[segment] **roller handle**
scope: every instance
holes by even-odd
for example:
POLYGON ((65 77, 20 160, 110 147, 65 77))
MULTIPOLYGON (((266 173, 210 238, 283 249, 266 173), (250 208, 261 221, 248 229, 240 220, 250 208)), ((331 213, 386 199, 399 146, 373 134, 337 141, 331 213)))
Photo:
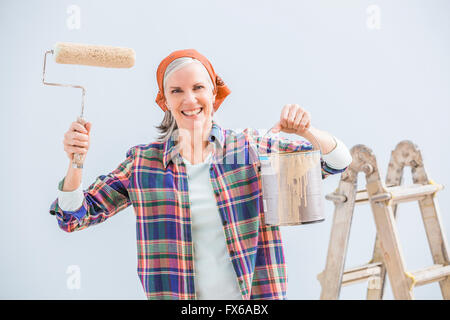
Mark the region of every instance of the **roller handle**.
MULTIPOLYGON (((74 153, 72 161, 72 167, 75 168, 83 168, 84 158, 85 155, 77 153, 74 153)), ((79 116, 77 119, 77 122, 84 126, 87 122, 85 118, 83 116, 79 116)))

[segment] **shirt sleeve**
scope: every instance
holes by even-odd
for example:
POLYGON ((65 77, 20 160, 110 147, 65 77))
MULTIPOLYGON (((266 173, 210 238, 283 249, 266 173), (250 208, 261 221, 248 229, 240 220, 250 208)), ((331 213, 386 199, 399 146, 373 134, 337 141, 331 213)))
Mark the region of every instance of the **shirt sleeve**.
MULTIPOLYGON (((128 207, 131 203, 128 192, 128 186, 129 186, 135 160, 136 146, 127 151, 125 160, 117 168, 107 175, 99 175, 96 179, 87 189, 83 191, 83 198, 81 206, 76 210, 71 211, 72 207, 63 207, 70 210, 63 210, 59 202, 59 197, 50 205, 50 214, 55 215, 60 228, 67 232, 71 232, 84 229, 88 227, 102 222, 114 215, 118 212, 128 207)), ((65 178, 59 182, 58 189, 62 190, 65 178)))
POLYGON ((348 167, 352 161, 352 157, 350 151, 342 141, 335 137, 333 137, 336 143, 335 148, 330 152, 321 156, 328 166, 336 169, 340 169, 348 167))
MULTIPOLYGON (((313 150, 313 146, 310 142, 302 140, 293 140, 278 136, 270 135, 264 136, 259 133, 258 130, 251 128, 246 128, 243 132, 248 137, 249 141, 256 144, 257 148, 267 153, 271 153, 272 149, 283 152, 289 152, 313 150)), ((322 179, 324 179, 331 175, 344 172, 352 161, 349 162, 349 157, 351 160, 351 154, 345 146, 341 146, 337 149, 338 145, 327 155, 321 155, 321 163, 322 179), (341 152, 346 153, 345 151, 349 152, 345 157, 345 159, 341 159, 341 152), (336 168, 332 166, 337 164, 337 165, 348 164, 344 167, 336 168), (330 161, 330 157, 333 163, 326 162, 326 160, 330 161), (339 161, 335 161, 337 156, 339 161), (338 151, 333 153, 336 150, 338 151)), ((334 136, 337 143, 340 142, 334 136)))
POLYGON ((64 182, 64 178, 61 183, 63 184, 59 183, 57 192, 58 196, 58 203, 60 207, 63 211, 75 211, 79 209, 82 205, 83 203, 84 195, 82 186, 82 182, 80 185, 76 190, 70 191, 63 191, 62 188, 64 182))

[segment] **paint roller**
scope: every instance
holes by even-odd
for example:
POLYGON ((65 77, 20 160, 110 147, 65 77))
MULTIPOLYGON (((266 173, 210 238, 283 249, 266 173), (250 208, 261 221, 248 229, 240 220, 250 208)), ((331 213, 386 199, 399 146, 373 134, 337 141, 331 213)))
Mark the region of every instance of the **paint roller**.
MULTIPOLYGON (((59 42, 54 45, 53 49, 45 52, 43 71, 43 84, 46 85, 68 87, 76 88, 82 90, 81 114, 76 121, 83 125, 87 122, 83 116, 84 112, 85 96, 86 92, 85 88, 79 85, 51 83, 45 81, 45 74, 47 55, 51 53, 54 57, 56 63, 63 64, 94 66, 112 68, 130 68, 134 66, 135 60, 135 51, 129 48, 100 45, 92 45, 75 43, 59 42)), ((83 168, 83 163, 82 154, 74 154, 72 162, 72 167, 77 168, 83 168)))

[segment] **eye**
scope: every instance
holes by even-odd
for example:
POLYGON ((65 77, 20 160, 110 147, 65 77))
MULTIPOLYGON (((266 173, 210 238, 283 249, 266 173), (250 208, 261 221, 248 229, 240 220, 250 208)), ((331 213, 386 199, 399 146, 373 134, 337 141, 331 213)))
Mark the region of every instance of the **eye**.
POLYGON ((179 91, 179 89, 175 89, 171 91, 171 93, 175 93, 179 91))
POLYGON ((205 86, 199 85, 198 85, 194 88, 203 88, 205 86))

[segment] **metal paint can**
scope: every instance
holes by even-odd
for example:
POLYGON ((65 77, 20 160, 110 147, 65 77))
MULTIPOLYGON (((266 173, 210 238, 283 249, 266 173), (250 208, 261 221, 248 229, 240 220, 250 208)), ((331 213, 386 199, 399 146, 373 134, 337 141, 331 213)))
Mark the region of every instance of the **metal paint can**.
MULTIPOLYGON (((324 213, 324 206, 322 184, 321 155, 321 150, 307 150, 291 152, 274 152, 262 154, 255 148, 259 160, 259 164, 263 198, 263 202, 264 220, 266 225, 283 226, 289 226, 320 222, 325 220, 324 213)), ((315 139, 317 144, 320 148, 319 142, 315 139)))

